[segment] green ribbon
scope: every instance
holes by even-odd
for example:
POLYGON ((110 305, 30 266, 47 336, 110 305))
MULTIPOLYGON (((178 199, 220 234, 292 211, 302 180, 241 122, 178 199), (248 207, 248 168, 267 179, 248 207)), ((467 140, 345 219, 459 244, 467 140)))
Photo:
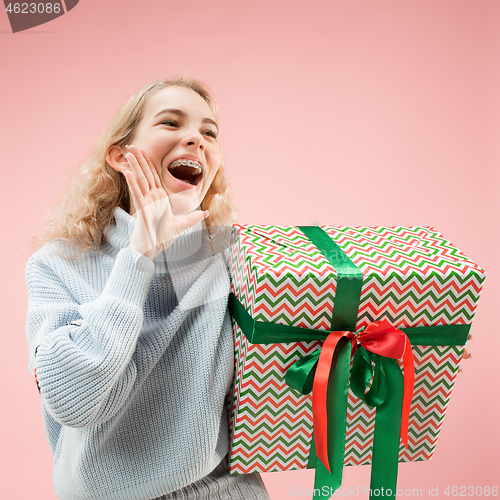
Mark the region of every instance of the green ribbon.
MULTIPOLYGON (((331 331, 306 328, 255 320, 232 292, 229 298, 229 305, 233 319, 237 322, 250 344, 266 344, 296 342, 310 342, 316 340, 325 340, 331 331)), ((471 325, 456 325, 442 325, 423 327, 398 328, 408 336, 412 345, 435 346, 465 346, 471 325)))
POLYGON ((337 283, 331 323, 331 331, 350 331, 354 332, 356 326, 363 279, 362 273, 352 261, 338 245, 330 238, 326 232, 319 227, 315 226, 299 226, 298 228, 308 237, 329 262, 336 272, 337 276, 337 283))
MULTIPOLYGON (((397 360, 383 357, 358 346, 354 357, 351 375, 351 388, 354 394, 370 407, 377 407, 373 442, 371 484, 371 500, 381 495, 387 498, 395 498, 396 490, 404 381, 397 360), (365 391, 373 377, 369 392, 365 391)), ((337 284, 330 331, 297 327, 254 320, 233 293, 230 297, 231 314, 251 344, 281 343, 318 340, 325 340, 331 331, 355 331, 362 286, 362 273, 342 250, 321 228, 314 226, 298 227, 328 260, 337 273, 337 284)), ((316 468, 314 489, 322 495, 326 492, 328 498, 341 486, 345 446, 345 437, 351 353, 351 342, 346 339, 341 339, 335 352, 328 384, 327 402, 328 438, 328 457, 331 470, 331 475, 320 460, 316 460, 314 440, 313 436, 308 466, 316 468)), ((442 325, 426 327, 400 328, 408 337, 412 345, 440 346, 445 345, 465 345, 471 325, 442 325)), ((320 349, 299 360, 289 368, 285 378, 286 384, 304 394, 311 392, 320 349)))

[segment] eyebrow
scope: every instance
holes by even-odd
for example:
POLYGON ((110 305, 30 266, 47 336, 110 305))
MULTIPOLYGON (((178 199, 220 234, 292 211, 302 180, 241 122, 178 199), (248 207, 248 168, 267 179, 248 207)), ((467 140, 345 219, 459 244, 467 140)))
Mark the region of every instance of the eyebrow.
MULTIPOLYGON (((187 116, 185 112, 181 110, 173 108, 167 108, 169 109, 164 109, 159 112, 155 115, 155 118, 162 114, 167 113, 172 113, 182 117, 183 117, 187 116)), ((218 127, 217 122, 210 118, 203 118, 201 123, 209 123, 215 126, 218 131, 218 127)))

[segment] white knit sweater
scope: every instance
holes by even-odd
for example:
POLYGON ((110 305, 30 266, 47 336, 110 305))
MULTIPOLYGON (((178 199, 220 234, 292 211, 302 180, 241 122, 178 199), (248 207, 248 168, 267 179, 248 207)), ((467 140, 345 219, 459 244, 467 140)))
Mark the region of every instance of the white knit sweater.
POLYGON ((211 251, 200 225, 187 232, 153 261, 133 250, 127 249, 136 219, 117 207, 114 222, 100 251, 86 251, 76 260, 63 259, 57 252, 69 255, 73 252, 66 241, 58 240, 45 246, 30 258, 26 270, 29 298, 27 333, 30 349, 30 370, 36 373, 41 393, 43 420, 54 459, 53 482, 56 494, 63 500, 141 500, 152 499, 196 481, 214 469, 228 452, 228 427, 224 399, 230 388, 233 370, 233 345, 227 301, 230 285, 225 259, 211 251))

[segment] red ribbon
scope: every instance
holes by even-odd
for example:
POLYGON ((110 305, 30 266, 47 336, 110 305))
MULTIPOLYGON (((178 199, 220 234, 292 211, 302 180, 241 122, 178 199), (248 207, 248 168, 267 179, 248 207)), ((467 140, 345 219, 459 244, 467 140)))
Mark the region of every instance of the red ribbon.
POLYGON ((355 354, 358 343, 370 352, 394 359, 403 359, 404 377, 404 388, 402 414, 401 429, 400 435, 404 445, 408 449, 408 430, 410 409, 413 395, 414 379, 414 362, 410 342, 405 333, 391 325, 389 321, 385 319, 370 323, 361 333, 357 334, 347 331, 332 331, 324 342, 319 358, 313 383, 312 403, 314 432, 316 451, 318 457, 331 474, 328 457, 327 434, 327 409, 326 404, 328 381, 335 350, 339 341, 343 338, 350 339, 352 346, 351 357, 355 354))

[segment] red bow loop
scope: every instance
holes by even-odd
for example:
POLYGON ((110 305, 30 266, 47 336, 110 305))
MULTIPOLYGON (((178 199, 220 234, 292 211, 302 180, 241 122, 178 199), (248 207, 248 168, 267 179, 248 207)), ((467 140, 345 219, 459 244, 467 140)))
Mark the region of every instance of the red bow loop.
POLYGON ((369 351, 383 356, 395 359, 402 359, 405 350, 406 340, 406 334, 392 325, 385 318, 371 323, 361 332, 359 333, 358 338, 360 345, 369 351))

